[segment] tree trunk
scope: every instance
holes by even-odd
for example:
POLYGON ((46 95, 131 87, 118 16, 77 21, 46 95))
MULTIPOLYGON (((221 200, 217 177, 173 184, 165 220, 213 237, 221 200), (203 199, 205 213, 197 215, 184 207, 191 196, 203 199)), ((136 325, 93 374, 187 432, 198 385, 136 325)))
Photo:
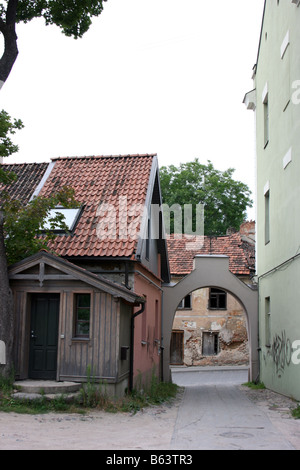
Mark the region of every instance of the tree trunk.
POLYGON ((14 328, 12 301, 12 295, 9 283, 7 264, 4 241, 4 233, 3 229, 4 215, 2 210, 0 208, 0 341, 2 341, 2 345, 0 359, 0 374, 6 377, 9 377, 13 370, 13 350, 14 328), (4 348, 2 347, 4 342, 4 348))
POLYGON ((16 31, 16 13, 18 4, 18 0, 9 0, 7 8, 6 17, 6 22, 2 19, 0 19, 0 31, 4 37, 4 52, 0 60, 0 90, 7 79, 12 69, 16 59, 18 55, 17 38, 16 31))

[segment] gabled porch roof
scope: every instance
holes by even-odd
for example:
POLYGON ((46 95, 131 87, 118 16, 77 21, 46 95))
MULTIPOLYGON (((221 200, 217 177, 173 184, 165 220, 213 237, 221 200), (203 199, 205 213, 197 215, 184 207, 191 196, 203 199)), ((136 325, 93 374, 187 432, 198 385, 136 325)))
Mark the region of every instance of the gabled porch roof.
POLYGON ((101 276, 92 273, 57 256, 51 254, 44 250, 9 267, 9 279, 12 281, 23 280, 37 282, 41 288, 46 281, 57 281, 58 285, 60 281, 69 281, 80 280, 88 285, 110 294, 116 298, 120 298, 129 303, 134 305, 138 305, 144 302, 144 298, 139 296, 127 289, 101 276), (50 274, 47 271, 46 266, 53 268, 50 274), (39 267, 34 273, 31 269, 35 267, 39 267))

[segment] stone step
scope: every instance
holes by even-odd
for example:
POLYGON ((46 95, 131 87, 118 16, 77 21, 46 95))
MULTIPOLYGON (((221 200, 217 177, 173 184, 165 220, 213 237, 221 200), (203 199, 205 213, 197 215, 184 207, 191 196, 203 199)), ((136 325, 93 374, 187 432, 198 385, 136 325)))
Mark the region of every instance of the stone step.
POLYGON ((18 391, 18 393, 28 394, 47 395, 61 395, 74 393, 78 392, 81 388, 83 384, 72 382, 59 382, 47 380, 26 380, 22 381, 15 381, 14 386, 18 391))

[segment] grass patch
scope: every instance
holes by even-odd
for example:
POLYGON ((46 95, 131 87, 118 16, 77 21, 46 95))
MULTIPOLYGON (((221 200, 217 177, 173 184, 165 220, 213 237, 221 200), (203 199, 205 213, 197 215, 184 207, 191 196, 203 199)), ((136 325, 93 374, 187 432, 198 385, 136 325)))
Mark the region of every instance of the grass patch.
POLYGON ((177 384, 160 382, 155 376, 153 376, 149 385, 144 388, 138 387, 123 397, 119 398, 110 397, 107 392, 105 384, 97 384, 90 380, 85 385, 81 391, 81 401, 84 407, 101 409, 111 413, 122 412, 136 412, 148 406, 161 404, 169 401, 176 397, 178 390, 177 384))
POLYGON ((135 390, 130 394, 122 399, 120 403, 117 405, 120 411, 131 412, 136 412, 148 406, 152 406, 159 405, 163 403, 168 402, 175 398, 177 394, 178 390, 178 385, 171 383, 167 383, 155 381, 156 382, 152 381, 151 386, 148 390, 135 390))
POLYGON ((266 388, 263 382, 256 382, 258 383, 252 382, 248 382, 241 385, 246 386, 254 390, 264 389, 266 388))
POLYGON ((291 413, 294 418, 296 419, 300 419, 300 405, 299 405, 294 409, 293 409, 291 413))
POLYGON ((178 390, 177 385, 170 383, 165 383, 158 381, 157 377, 152 377, 150 385, 144 389, 135 390, 131 393, 119 398, 112 397, 108 395, 105 384, 97 384, 90 376, 87 383, 82 388, 79 395, 70 402, 63 394, 55 398, 50 400, 44 395, 33 400, 16 398, 13 395, 14 391, 13 382, 1 380, 0 376, 0 411, 5 412, 12 412, 26 414, 43 414, 52 412, 67 413, 84 413, 92 409, 98 409, 113 413, 122 412, 129 412, 134 413, 148 406, 161 404, 169 401, 176 397, 178 390))
POLYGON ((21 414, 45 414, 51 412, 82 412, 82 410, 74 404, 71 404, 66 401, 63 396, 50 400, 45 397, 37 398, 32 400, 15 398, 11 397, 7 397, 1 400, 0 405, 0 411, 5 412, 13 412, 21 414))
POLYGON ((11 377, 5 377, 0 374, 0 399, 1 401, 1 397, 12 392, 13 390, 13 378, 11 377))

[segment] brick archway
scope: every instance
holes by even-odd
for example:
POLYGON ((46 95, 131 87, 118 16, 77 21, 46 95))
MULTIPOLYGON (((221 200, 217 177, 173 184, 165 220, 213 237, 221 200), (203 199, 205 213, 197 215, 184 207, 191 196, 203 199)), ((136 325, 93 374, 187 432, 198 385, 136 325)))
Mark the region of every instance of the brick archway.
POLYGON ((242 305, 246 314, 249 343, 250 366, 249 369, 249 380, 257 380, 259 373, 258 344, 258 291, 249 287, 229 271, 229 257, 220 255, 197 255, 194 259, 194 268, 192 272, 175 285, 164 285, 163 290, 164 294, 163 309, 163 341, 164 351, 163 366, 164 380, 170 380, 170 344, 173 321, 178 306, 183 297, 195 290, 207 287, 215 287, 226 291, 235 297, 242 305))

